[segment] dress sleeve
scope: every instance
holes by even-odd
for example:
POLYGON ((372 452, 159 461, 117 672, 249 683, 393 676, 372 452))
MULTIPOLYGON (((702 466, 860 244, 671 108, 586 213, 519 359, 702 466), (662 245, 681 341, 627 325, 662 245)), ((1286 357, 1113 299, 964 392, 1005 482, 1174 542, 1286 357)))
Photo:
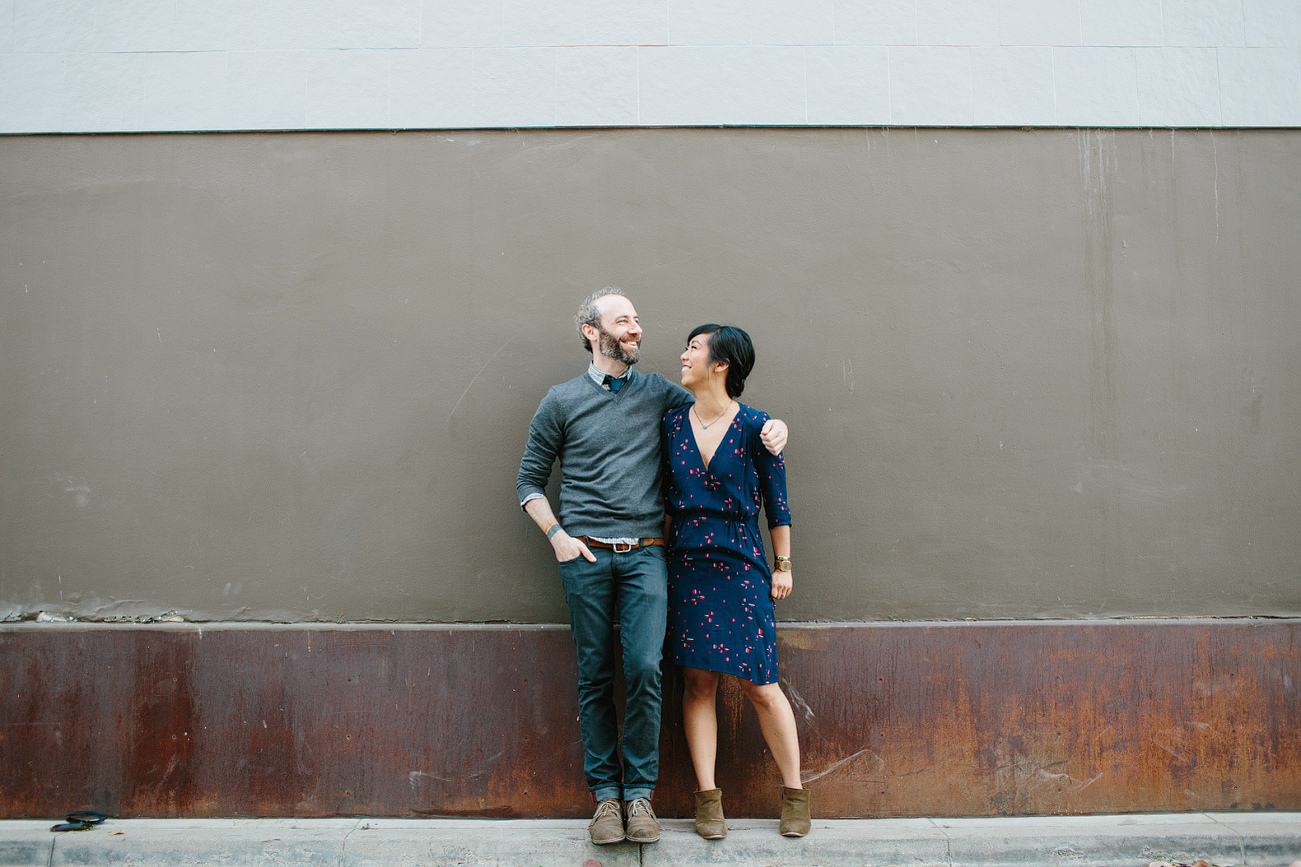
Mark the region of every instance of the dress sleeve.
POLYGON ((758 433, 770 418, 766 413, 756 412, 752 438, 753 445, 751 451, 757 473, 765 511, 770 529, 776 526, 791 525, 791 518, 787 498, 785 462, 782 455, 772 455, 763 445, 758 433))

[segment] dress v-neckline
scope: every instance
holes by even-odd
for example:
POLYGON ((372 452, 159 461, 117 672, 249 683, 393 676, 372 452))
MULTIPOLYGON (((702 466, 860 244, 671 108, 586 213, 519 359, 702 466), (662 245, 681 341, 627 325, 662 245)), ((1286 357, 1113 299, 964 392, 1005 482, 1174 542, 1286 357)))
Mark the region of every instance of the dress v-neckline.
MULTIPOLYGON (((736 411, 710 457, 706 460, 698 442, 690 416, 691 408, 694 404, 688 407, 687 429, 693 446, 697 453, 697 457, 703 466, 705 472, 709 472, 713 459, 717 457, 718 451, 722 446, 723 442, 727 439, 736 420, 739 416, 742 408, 738 401, 736 411)), ((713 422, 710 426, 717 423, 713 422)))

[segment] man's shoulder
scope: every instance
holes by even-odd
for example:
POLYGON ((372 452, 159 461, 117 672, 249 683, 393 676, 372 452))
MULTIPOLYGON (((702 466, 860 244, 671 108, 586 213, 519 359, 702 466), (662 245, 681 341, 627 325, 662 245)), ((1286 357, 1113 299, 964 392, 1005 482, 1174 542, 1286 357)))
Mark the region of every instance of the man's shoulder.
POLYGON ((564 400, 585 394, 587 387, 586 382, 590 381, 589 375, 585 372, 570 380, 551 386, 544 399, 564 400))
POLYGON ((666 407, 675 407, 690 402, 691 396, 687 390, 658 373, 636 373, 634 370, 633 374, 647 394, 658 396, 664 400, 666 407))
POLYGON ((584 374, 571 380, 551 386, 541 400, 536 411, 533 424, 556 425, 563 427, 568 419, 590 392, 585 395, 583 380, 588 377, 584 374))
POLYGON ((633 370, 628 373, 634 382, 640 381, 643 388, 654 390, 664 390, 670 383, 664 376, 658 373, 643 373, 633 370))

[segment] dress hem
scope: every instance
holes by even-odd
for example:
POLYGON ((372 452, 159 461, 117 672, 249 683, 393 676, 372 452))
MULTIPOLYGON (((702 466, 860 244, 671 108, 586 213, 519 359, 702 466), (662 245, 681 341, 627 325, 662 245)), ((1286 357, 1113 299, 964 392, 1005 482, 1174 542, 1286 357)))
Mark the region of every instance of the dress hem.
POLYGON ((686 668, 692 668, 697 670, 733 676, 739 679, 745 680, 757 686, 771 685, 779 683, 780 677, 779 673, 775 679, 762 683, 735 671, 689 664, 672 659, 669 660, 674 664, 686 668))

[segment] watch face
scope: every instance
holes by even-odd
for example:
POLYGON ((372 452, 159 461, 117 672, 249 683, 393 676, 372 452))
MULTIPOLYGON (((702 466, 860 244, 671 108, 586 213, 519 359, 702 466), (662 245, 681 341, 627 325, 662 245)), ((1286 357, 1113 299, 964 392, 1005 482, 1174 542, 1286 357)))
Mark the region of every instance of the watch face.
POLYGON ((791 571, 791 563, 788 561, 778 561, 775 565, 775 570, 785 572, 791 571))

